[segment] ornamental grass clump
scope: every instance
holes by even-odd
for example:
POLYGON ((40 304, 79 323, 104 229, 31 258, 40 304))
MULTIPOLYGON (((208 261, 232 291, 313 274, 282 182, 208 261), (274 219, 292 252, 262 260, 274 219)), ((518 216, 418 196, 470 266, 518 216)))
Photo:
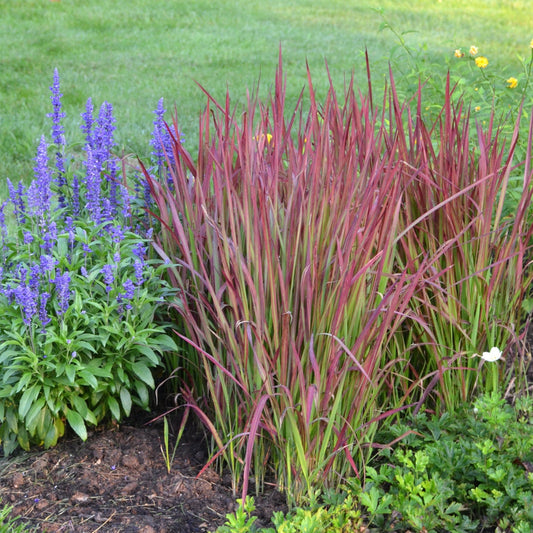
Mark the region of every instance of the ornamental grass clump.
MULTIPOLYGON (((213 436, 213 456, 231 469, 234 491, 242 485, 243 502, 253 476, 258 491, 270 479, 297 503, 325 487, 335 487, 349 475, 361 476, 379 423, 412 406, 448 407, 462 394, 467 378, 461 375, 458 386, 443 378, 447 358, 462 370, 456 356, 505 344, 513 321, 518 332, 520 304, 531 278, 525 276, 530 230, 522 223, 531 198, 531 165, 526 164, 523 199, 515 216, 518 228, 503 220, 497 206, 501 205, 514 144, 505 155, 496 140, 488 142, 494 130, 479 131, 480 154, 469 150, 460 109, 452 103, 448 84, 443 120, 428 128, 421 122, 421 92, 414 112, 398 101, 394 85, 385 94, 381 110, 373 103, 371 85, 368 97, 356 94, 352 79, 340 101, 332 85, 322 105, 318 104, 309 74, 309 110, 299 100, 294 111, 285 107, 285 90, 280 59, 273 95, 266 106, 250 96, 243 114, 238 118, 228 99, 221 105, 210 96, 200 122, 199 154, 195 163, 176 136, 177 118, 167 130, 173 143, 165 151, 171 182, 144 171, 161 224, 157 247, 169 265, 169 276, 179 295, 176 329, 183 342, 176 366, 185 413, 195 412, 213 436), (501 299, 512 290, 509 309, 501 299)), ((487 382, 481 373, 477 382, 481 391, 487 382)))
MULTIPOLYGON (((399 143, 399 159, 403 161, 404 169, 400 176, 405 193, 405 201, 400 212, 401 233, 398 237, 397 267, 414 273, 425 267, 424 261, 431 257, 431 269, 424 274, 424 281, 409 305, 410 313, 418 318, 406 332, 405 345, 411 346, 409 364, 415 380, 422 375, 433 379, 425 385, 425 395, 430 393, 437 379, 440 383, 435 399, 443 409, 453 409, 470 400, 477 391, 496 392, 509 381, 504 364, 484 364, 475 354, 487 351, 493 347, 502 347, 507 359, 513 354, 514 367, 523 368, 526 359, 521 338, 525 314, 523 304, 529 293, 532 279, 531 258, 533 176, 530 155, 524 163, 513 161, 521 119, 514 124, 514 134, 508 147, 492 119, 485 130, 478 124, 475 142, 470 137, 470 112, 461 104, 451 104, 452 90, 448 81, 445 100, 440 117, 429 129, 407 111, 406 143, 399 143), (511 175, 522 172, 522 190, 512 211, 505 212, 504 207, 511 175)), ((531 155, 531 133, 528 144, 531 155)))
POLYGON ((87 435, 87 427, 108 418, 119 420, 131 413, 133 406, 149 407, 149 390, 154 387, 153 369, 161 364, 162 352, 174 346, 158 311, 174 292, 161 280, 160 271, 149 256, 152 229, 145 225, 143 199, 132 194, 124 176, 119 174, 120 162, 112 155, 114 122, 111 103, 104 103, 94 118, 92 100, 88 101, 81 128, 86 135, 82 162, 69 158, 61 124, 59 78, 56 70, 52 89, 52 147, 42 136, 35 160, 35 177, 28 186, 9 183, 10 196, 0 208, 0 442, 6 455, 19 445, 27 450, 31 444, 51 446, 64 434, 66 422, 84 440, 87 435), (53 165, 49 160, 48 151, 55 153, 53 165))

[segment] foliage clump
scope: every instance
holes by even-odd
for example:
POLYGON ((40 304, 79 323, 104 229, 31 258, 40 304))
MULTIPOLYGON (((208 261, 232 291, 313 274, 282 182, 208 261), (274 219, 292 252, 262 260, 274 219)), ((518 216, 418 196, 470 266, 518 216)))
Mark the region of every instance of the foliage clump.
POLYGON ((149 257, 152 230, 145 215, 145 187, 138 183, 136 195, 131 193, 131 185, 120 173, 119 161, 112 155, 114 122, 111 105, 105 102, 95 118, 91 98, 87 103, 81 128, 87 138, 79 161, 67 153, 61 122, 62 117, 58 74, 56 70, 52 89, 52 146, 54 165, 49 160, 49 147, 43 135, 35 161, 35 178, 29 185, 8 183, 11 196, 0 206, 0 442, 6 456, 18 445, 27 450, 32 443, 52 447, 65 432, 65 421, 84 440, 87 436, 86 424, 95 425, 108 417, 118 421, 131 413, 133 406, 148 408, 150 399, 149 390, 155 387, 152 369, 161 365, 162 352, 175 347, 158 312, 174 295, 149 257))

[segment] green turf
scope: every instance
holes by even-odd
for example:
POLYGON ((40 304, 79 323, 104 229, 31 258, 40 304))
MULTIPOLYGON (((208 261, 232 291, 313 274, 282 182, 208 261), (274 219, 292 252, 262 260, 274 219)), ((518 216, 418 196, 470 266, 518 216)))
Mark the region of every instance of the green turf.
POLYGON ((326 84, 324 61, 326 57, 336 85, 342 83, 343 76, 353 70, 362 87, 366 84, 363 54, 366 46, 369 50, 375 82, 379 85, 391 56, 401 71, 405 53, 397 50, 398 40, 390 30, 379 31, 384 20, 375 9, 381 7, 385 18, 400 32, 414 30, 404 35, 407 45, 432 63, 440 62, 458 46, 478 45, 491 59, 491 68, 511 71, 519 66, 516 53, 526 54, 532 35, 533 8, 530 0, 409 0, 272 0, 268 2, 253 0, 95 0, 86 3, 72 0, 0 0, 0 182, 7 176, 14 181, 30 179, 38 137, 44 132, 49 138, 50 124, 45 115, 50 111, 49 89, 54 67, 59 69, 68 140, 81 140, 78 128, 86 100, 90 95, 98 107, 106 99, 114 105, 119 146, 127 152, 146 154, 153 120, 152 111, 163 96, 168 108, 177 105, 181 127, 194 150, 198 116, 205 104, 205 97, 194 82, 199 82, 218 98, 222 98, 227 87, 236 101, 244 101, 247 88, 253 89, 261 77, 261 94, 265 96, 272 85, 280 43, 283 50, 289 97, 294 99, 305 83, 305 62, 308 61, 319 91, 324 91, 326 84))

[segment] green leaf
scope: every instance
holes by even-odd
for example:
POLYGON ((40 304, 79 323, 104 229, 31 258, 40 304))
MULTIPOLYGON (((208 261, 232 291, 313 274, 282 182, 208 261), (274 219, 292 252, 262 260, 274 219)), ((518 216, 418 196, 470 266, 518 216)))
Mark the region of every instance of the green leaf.
POLYGON ((24 418, 32 405, 41 391, 41 387, 39 384, 35 384, 25 391, 22 396, 20 400, 19 409, 19 414, 21 418, 24 418))
POLYGON ((94 389, 98 388, 98 383, 96 379, 93 374, 86 370, 80 370, 79 375, 84 379, 86 383, 94 389))
POLYGON ((147 366, 142 363, 137 362, 132 365, 132 368, 136 376, 139 378, 150 387, 154 388, 155 384, 151 373, 147 366))
POLYGON ((149 401, 149 397, 148 390, 143 382, 136 380, 134 384, 138 397, 140 401, 140 405, 144 407, 148 406, 149 401))
POLYGON ((114 397, 111 396, 107 398, 107 403, 113 416, 118 422, 121 418, 120 408, 118 403, 114 397))
POLYGON ((84 442, 87 438, 87 430, 85 424, 81 415, 75 411, 69 409, 66 414, 67 421, 71 427, 84 442))
POLYGON ((178 351, 178 347, 175 342, 170 336, 165 334, 161 334, 154 338, 153 341, 157 344, 171 351, 178 351))
POLYGON ((124 411, 126 416, 130 415, 132 405, 132 401, 131 396, 128 390, 124 387, 123 386, 120 390, 120 397, 122 405, 124 411))
POLYGON ((87 415, 88 409, 88 407, 86 402, 82 397, 75 395, 76 396, 72 396, 71 401, 73 406, 80 415, 81 415, 85 420, 87 415))
POLYGON ((145 345, 137 344, 139 345, 135 345, 135 349, 139 352, 146 356, 154 365, 159 365, 160 363, 160 359, 150 347, 145 345))
POLYGON ((28 431, 31 435, 34 435, 40 420, 41 412, 46 403, 44 398, 42 396, 33 404, 27 415, 25 419, 25 426, 28 431))
POLYGON ((75 382, 76 370, 75 366, 71 365, 67 365, 65 369, 65 372, 68 379, 71 384, 74 384, 75 382))

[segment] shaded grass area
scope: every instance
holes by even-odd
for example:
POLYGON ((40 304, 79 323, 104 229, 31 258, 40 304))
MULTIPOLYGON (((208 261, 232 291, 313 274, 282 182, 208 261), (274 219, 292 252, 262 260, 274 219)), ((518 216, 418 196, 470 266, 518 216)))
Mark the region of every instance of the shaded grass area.
MULTIPOLYGON (((89 96, 98 105, 106 99, 114 105, 118 126, 117 137, 120 150, 146 155, 153 117, 151 113, 160 98, 164 96, 167 108, 178 107, 181 128, 193 144, 198 129, 197 118, 205 105, 205 97, 194 82, 199 81, 218 100, 228 88, 234 100, 245 102, 246 89, 253 90, 261 77, 270 81, 277 63, 278 47, 282 45, 287 83, 287 98, 294 101, 305 84, 305 62, 309 62, 318 96, 325 95, 328 80, 322 63, 327 59, 333 80, 337 85, 353 70, 361 88, 367 87, 363 53, 367 46, 374 73, 374 84, 381 84, 390 59, 397 65, 397 79, 409 65, 395 35, 387 29, 380 31, 385 18, 398 32, 417 30, 403 35, 407 45, 429 63, 441 63, 446 68, 444 59, 457 45, 468 46, 474 42, 484 50, 490 50, 494 68, 512 70, 519 65, 515 55, 530 39, 531 6, 525 1, 504 2, 475 0, 471 2, 385 1, 275 0, 268 3, 256 1, 201 1, 167 0, 147 3, 141 0, 98 0, 85 4, 69 0, 54 2, 47 0, 0 0, 0 73, 0 177, 27 180, 31 177, 37 139, 50 128, 45 114, 49 111, 48 85, 54 68, 58 68, 62 80, 67 139, 77 138, 80 110, 89 96)), ((272 87, 262 82, 260 92, 263 97, 272 87)))

